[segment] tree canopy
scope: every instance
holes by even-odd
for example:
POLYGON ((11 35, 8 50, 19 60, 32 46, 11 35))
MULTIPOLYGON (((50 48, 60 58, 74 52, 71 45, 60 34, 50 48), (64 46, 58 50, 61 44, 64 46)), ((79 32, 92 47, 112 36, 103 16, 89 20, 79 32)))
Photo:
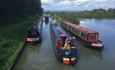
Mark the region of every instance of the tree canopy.
POLYGON ((43 10, 41 7, 41 1, 39 0, 1 0, 0 3, 0 18, 7 18, 9 21, 9 19, 13 19, 13 20, 25 17, 30 16, 32 16, 41 15, 43 10))

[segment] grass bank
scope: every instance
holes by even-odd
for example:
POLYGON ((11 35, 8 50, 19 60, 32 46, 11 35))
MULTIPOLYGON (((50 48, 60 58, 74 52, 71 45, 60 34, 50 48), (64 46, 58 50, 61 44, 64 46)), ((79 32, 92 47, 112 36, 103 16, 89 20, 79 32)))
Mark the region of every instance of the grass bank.
POLYGON ((18 53, 22 46, 25 40, 27 33, 28 28, 31 26, 33 21, 34 21, 33 18, 29 18, 27 19, 26 19, 22 21, 18 22, 14 24, 8 25, 1 28, 0 29, 0 70, 6 70, 9 66, 14 60, 16 56, 17 52, 18 53))

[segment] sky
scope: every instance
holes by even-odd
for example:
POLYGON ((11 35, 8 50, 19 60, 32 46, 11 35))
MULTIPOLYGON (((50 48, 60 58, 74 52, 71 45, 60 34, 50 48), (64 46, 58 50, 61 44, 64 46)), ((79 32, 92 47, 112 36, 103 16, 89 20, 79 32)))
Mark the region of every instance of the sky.
POLYGON ((103 9, 114 8, 115 10, 115 0, 41 0, 42 4, 42 8, 45 10, 52 11, 78 11, 89 10, 103 8, 103 9))

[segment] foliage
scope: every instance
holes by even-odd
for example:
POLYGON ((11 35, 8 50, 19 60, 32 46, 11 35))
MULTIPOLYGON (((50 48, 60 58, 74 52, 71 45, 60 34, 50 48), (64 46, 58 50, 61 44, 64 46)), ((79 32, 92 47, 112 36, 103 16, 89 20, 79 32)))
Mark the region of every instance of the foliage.
POLYGON ((51 15, 54 17, 55 17, 56 20, 60 22, 63 22, 61 21, 66 20, 75 24, 79 24, 79 19, 75 16, 74 15, 62 12, 63 13, 58 13, 51 15))
POLYGON ((6 66, 5 62, 8 62, 9 58, 15 53, 16 53, 16 51, 19 47, 17 43, 15 41, 11 40, 1 40, 0 45, 0 70, 5 70, 5 64, 6 66))
POLYGON ((0 24, 4 24, 15 23, 17 21, 23 20, 22 19, 27 17, 30 16, 37 16, 42 14, 43 10, 41 7, 41 1, 39 0, 1 0, 0 3, 0 18, 3 18, 1 19, 0 20, 1 23, 0 24))
POLYGON ((91 11, 85 11, 77 13, 76 12, 76 17, 83 18, 115 18, 115 9, 110 9, 106 10, 102 9, 95 9, 91 11))
POLYGON ((14 58, 15 58, 17 51, 19 51, 21 46, 20 45, 24 42, 26 37, 26 33, 28 29, 32 24, 33 21, 33 17, 37 16, 38 19, 42 14, 43 10, 41 7, 41 0, 1 0, 0 3, 0 70, 6 70, 14 58), (32 17, 32 18, 28 18, 28 17, 32 17))
POLYGON ((78 25, 79 21, 80 17, 81 18, 87 18, 85 19, 90 18, 100 19, 105 18, 111 18, 109 19, 114 18, 115 18, 115 9, 111 9, 111 8, 107 10, 103 9, 96 9, 88 11, 72 12, 65 12, 67 11, 63 12, 50 12, 51 15, 55 17, 56 17, 57 21, 59 18, 64 19, 65 19, 73 23, 77 23, 78 25), (58 19, 57 20, 57 18, 58 18, 58 19), (79 18, 79 19, 78 19, 78 18, 79 18))
POLYGON ((26 36, 27 33, 26 33, 28 29, 32 24, 33 20, 34 22, 33 18, 29 18, 27 19, 14 24, 5 26, 1 28, 0 29, 0 70, 6 70, 10 64, 11 64, 14 59, 15 59, 16 55, 22 46, 22 44, 25 40, 26 36))

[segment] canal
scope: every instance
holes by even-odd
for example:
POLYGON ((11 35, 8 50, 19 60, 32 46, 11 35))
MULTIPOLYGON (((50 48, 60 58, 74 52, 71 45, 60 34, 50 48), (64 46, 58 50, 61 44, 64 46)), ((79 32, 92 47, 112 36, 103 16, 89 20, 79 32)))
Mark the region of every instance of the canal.
MULTIPOLYGON (((42 29, 42 42, 40 44, 34 45, 27 45, 22 53, 22 54, 19 59, 19 60, 16 65, 14 69, 15 70, 114 70, 115 68, 115 54, 114 56, 115 50, 115 36, 115 20, 104 19, 100 20, 90 19, 83 19, 79 22, 81 22, 80 26, 82 26, 93 29, 100 33, 100 39, 102 40, 105 47, 101 52, 87 48, 80 43, 78 39, 77 38, 74 42, 75 45, 78 49, 78 60, 77 64, 73 66, 71 65, 65 65, 58 61, 55 56, 51 39, 50 37, 49 24, 43 22, 42 29)), ((66 31, 65 31, 69 36, 73 37, 74 35, 71 34, 66 31)))

